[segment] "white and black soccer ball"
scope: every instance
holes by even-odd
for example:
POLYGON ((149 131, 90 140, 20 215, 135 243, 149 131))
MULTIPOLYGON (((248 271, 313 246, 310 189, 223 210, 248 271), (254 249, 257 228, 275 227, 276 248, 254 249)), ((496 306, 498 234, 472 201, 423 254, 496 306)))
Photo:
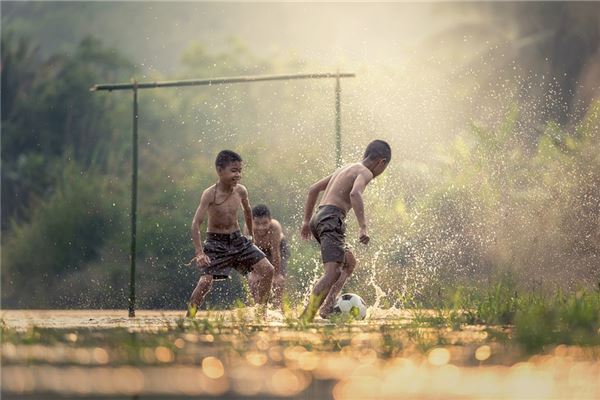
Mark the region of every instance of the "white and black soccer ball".
POLYGON ((343 315, 347 316, 351 316, 355 319, 365 319, 366 315, 367 308, 366 304, 363 299, 359 296, 355 294, 351 293, 345 293, 338 297, 334 306, 334 313, 343 315))

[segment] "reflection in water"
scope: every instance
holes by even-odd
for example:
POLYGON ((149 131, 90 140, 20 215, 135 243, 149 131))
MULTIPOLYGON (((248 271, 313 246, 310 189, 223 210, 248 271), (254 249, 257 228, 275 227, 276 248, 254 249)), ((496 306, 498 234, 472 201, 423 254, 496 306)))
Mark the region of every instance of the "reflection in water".
MULTIPOLYGON (((319 323, 303 328, 277 320, 267 323, 244 319, 254 310, 240 310, 226 313, 204 314, 194 322, 179 320, 174 313, 144 312, 125 327, 86 328, 89 314, 73 311, 70 317, 72 322, 80 317, 80 323, 68 329, 40 328, 23 322, 16 311, 4 314, 5 327, 2 338, 2 398, 71 398, 167 399, 206 396, 223 398, 264 397, 285 398, 332 397, 337 400, 354 399, 473 399, 506 398, 596 399, 600 392, 600 372, 599 349, 560 345, 540 355, 527 356, 516 347, 491 340, 490 335, 509 328, 466 326, 458 330, 447 328, 430 328, 414 325, 408 315, 344 324, 319 323)), ((47 320, 49 326, 58 323, 47 320)))

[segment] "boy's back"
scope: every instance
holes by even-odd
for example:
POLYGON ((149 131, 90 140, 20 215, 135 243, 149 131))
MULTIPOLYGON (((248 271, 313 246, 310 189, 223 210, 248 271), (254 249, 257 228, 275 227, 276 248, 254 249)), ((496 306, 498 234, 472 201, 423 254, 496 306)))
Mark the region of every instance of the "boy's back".
POLYGON ((375 140, 368 145, 362 162, 348 165, 341 168, 310 186, 306 200, 304 212, 304 220, 300 231, 302 238, 307 239, 312 235, 319 243, 321 248, 321 256, 325 269, 325 274, 317 281, 301 318, 305 321, 312 321, 318 308, 323 304, 320 314, 323 318, 327 318, 333 311, 333 305, 337 295, 354 269, 356 261, 352 252, 345 243, 345 220, 348 210, 353 209, 359 225, 359 243, 367 244, 370 240, 367 230, 362 193, 370 181, 385 170, 391 157, 391 148, 385 141, 375 140), (315 215, 311 214, 321 191, 323 195, 315 215))
POLYGON ((356 181, 359 177, 367 183, 373 178, 373 173, 361 163, 354 163, 341 168, 332 174, 319 205, 332 205, 341 208, 347 212, 352 208, 351 199, 350 195, 356 181))

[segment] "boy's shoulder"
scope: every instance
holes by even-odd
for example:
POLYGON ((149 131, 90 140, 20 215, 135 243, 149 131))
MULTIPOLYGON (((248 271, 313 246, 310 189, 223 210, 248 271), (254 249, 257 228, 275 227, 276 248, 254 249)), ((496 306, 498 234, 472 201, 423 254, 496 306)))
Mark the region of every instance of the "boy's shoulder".
POLYGON ((283 233, 283 229, 280 223, 280 222, 273 218, 272 217, 271 222, 270 229, 272 234, 272 238, 276 240, 280 240, 282 237, 283 233))
POLYGON ((359 174, 370 175, 371 178, 372 176, 372 172, 366 166, 359 162, 357 163, 347 164, 346 166, 342 167, 342 170, 344 170, 351 174, 356 174, 356 176, 361 175, 359 174))
POLYGON ((214 194, 214 193, 216 189, 216 184, 214 184, 203 190, 202 195, 203 196, 210 195, 214 194))
POLYGON ((239 194, 245 196, 247 196, 248 192, 246 187, 243 185, 238 183, 238 184, 235 185, 234 190, 239 194))
POLYGON ((282 227, 279 221, 273 218, 271 218, 271 227, 275 229, 281 230, 282 228, 282 227))
POLYGON ((346 164, 339 168, 339 170, 368 170, 368 168, 363 165, 363 164, 359 162, 355 162, 355 163, 346 164))

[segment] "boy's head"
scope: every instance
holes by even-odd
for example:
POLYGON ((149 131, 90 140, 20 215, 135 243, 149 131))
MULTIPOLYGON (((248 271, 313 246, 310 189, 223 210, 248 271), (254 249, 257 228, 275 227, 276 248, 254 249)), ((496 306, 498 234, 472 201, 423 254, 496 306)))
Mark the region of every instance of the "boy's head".
POLYGON ((253 223, 253 229, 258 232, 262 234, 266 233, 270 226, 271 220, 271 216, 270 211, 267 206, 263 204, 259 204, 252 209, 253 223))
POLYGON ((224 183, 234 185, 241 179, 242 165, 242 159, 240 155, 230 150, 223 150, 216 156, 215 164, 219 180, 224 183))
POLYGON ((385 169, 389 163, 391 159, 391 148, 388 143, 382 140, 373 140, 367 147, 364 154, 364 159, 370 161, 373 165, 372 171, 374 176, 380 175, 385 169))

